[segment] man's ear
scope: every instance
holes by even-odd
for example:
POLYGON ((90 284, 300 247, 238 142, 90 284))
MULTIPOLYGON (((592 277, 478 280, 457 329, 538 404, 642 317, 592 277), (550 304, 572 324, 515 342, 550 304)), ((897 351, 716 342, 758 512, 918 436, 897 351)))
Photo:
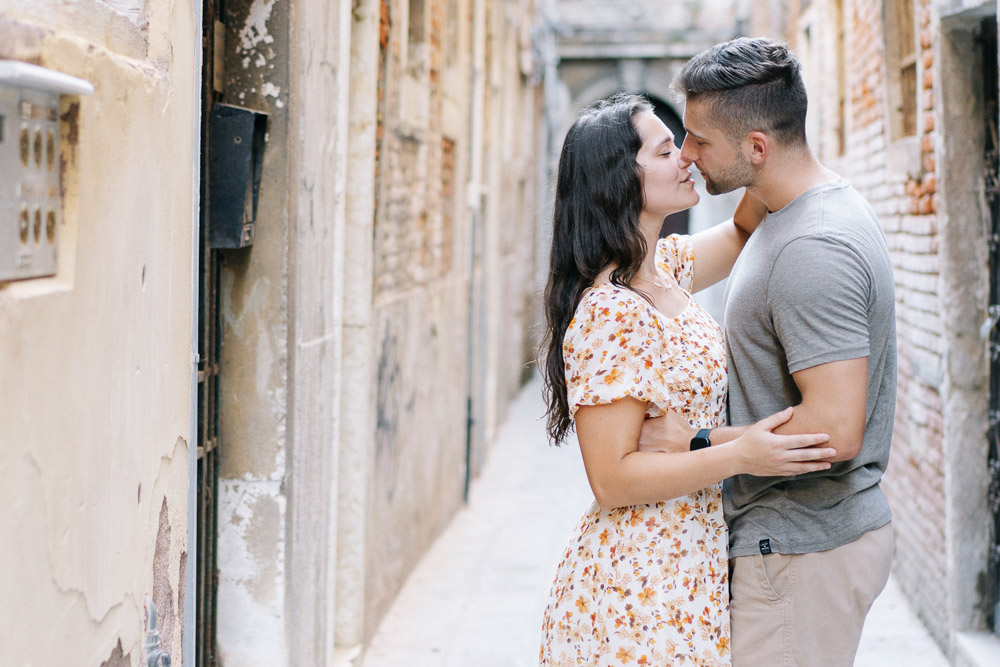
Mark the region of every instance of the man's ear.
POLYGON ((743 143, 743 147, 748 160, 753 164, 758 165, 763 164, 769 154, 771 143, 771 138, 763 132, 759 131, 755 131, 747 135, 743 143))

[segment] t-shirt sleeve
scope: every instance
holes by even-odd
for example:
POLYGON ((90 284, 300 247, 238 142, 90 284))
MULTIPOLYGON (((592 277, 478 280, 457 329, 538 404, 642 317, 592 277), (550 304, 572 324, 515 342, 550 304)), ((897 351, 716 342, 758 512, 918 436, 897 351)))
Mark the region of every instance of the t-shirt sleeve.
POLYGON ((661 384, 652 382, 656 372, 661 369, 660 354, 662 335, 648 310, 632 299, 616 298, 606 295, 590 295, 583 300, 568 328, 563 343, 563 354, 570 414, 574 415, 579 407, 606 404, 629 396, 647 403, 667 404, 661 384))
POLYGON ((694 246, 691 235, 672 234, 658 241, 656 257, 659 268, 675 278, 675 279, 683 290, 690 292, 693 284, 694 264, 694 246))
POLYGON ((768 310, 776 333, 784 349, 790 373, 826 363, 869 356, 870 346, 868 312, 872 287, 871 271, 864 259, 854 250, 840 242, 824 237, 802 237, 787 244, 778 255, 768 282, 767 297, 768 310))

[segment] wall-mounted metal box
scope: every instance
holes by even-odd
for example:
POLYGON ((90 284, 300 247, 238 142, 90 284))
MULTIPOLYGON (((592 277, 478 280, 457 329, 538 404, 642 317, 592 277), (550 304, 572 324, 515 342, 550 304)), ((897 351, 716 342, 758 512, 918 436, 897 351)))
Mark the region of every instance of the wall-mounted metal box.
POLYGON ((60 183, 59 100, 61 94, 87 94, 93 92, 92 86, 84 80, 37 66, 17 61, 0 61, 0 282, 50 275, 56 273, 59 232, 63 214, 60 183))
POLYGON ((231 105, 215 104, 211 110, 209 152, 209 207, 210 243, 213 248, 226 249, 247 247, 253 243, 265 144, 267 114, 231 105))

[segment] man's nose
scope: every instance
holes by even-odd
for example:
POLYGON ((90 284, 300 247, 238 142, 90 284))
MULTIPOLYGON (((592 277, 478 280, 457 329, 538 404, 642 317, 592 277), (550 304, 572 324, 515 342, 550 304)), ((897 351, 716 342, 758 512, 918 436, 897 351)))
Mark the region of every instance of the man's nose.
POLYGON ((686 139, 682 144, 681 148, 679 164, 682 168, 686 168, 696 161, 697 157, 688 141, 686 139))
POLYGON ((678 161, 679 168, 684 169, 688 168, 694 161, 691 156, 686 153, 683 146, 678 161))

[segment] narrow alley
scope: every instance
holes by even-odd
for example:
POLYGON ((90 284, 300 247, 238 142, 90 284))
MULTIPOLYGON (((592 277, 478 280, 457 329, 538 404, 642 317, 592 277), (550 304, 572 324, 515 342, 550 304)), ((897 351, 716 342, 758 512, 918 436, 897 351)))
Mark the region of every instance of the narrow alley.
MULTIPOLYGON (((528 667, 537 663, 540 622, 552 577, 571 529, 593 499, 578 451, 574 446, 550 447, 545 440, 540 380, 536 377, 524 387, 508 414, 480 477, 472 485, 468 506, 460 511, 413 571, 366 651, 363 667, 528 667)), ((948 664, 907 603, 893 578, 870 612, 856 662, 856 667, 942 667, 948 664)))
MULTIPOLYGON (((619 92, 641 93, 681 146, 687 110, 672 84, 692 57, 738 36, 767 36, 795 52, 808 97, 807 142, 818 161, 845 179, 878 218, 892 265, 897 368, 891 459, 881 483, 894 513, 893 579, 870 616, 857 665, 993 667, 1000 665, 1000 64, 995 0, 0 0, 0 536, 0 666, 138 667, 167 657, 175 667, 511 667, 537 664, 541 616, 565 542, 592 498, 576 445, 547 446, 538 378, 524 384, 544 329, 540 297, 548 280, 559 150, 582 109, 619 92)), ((659 234, 699 232, 733 215, 740 192, 712 196, 695 172, 700 204, 665 216, 659 234)), ((724 312, 721 283, 699 293, 699 300, 716 319, 724 312)))

